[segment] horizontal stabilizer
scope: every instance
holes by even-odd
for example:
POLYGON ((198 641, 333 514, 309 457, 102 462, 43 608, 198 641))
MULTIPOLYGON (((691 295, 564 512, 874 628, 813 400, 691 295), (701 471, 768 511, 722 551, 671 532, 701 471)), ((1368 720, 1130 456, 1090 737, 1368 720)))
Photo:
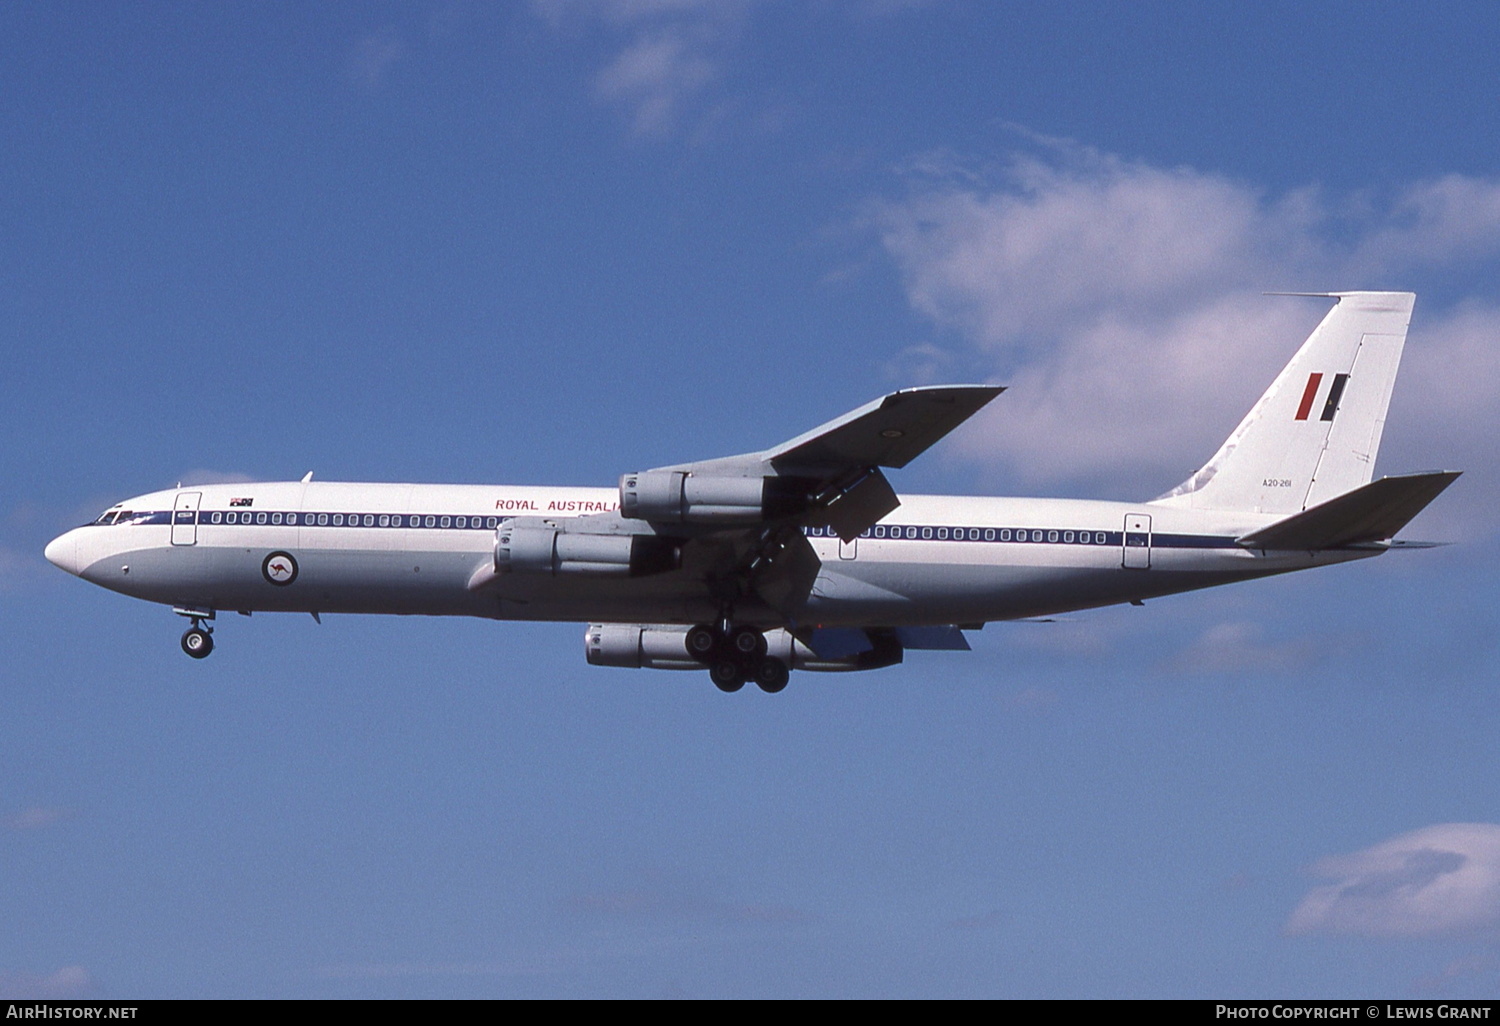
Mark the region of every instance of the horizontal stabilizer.
POLYGON ((1314 551, 1390 539, 1419 513, 1459 476, 1461 472, 1434 472, 1382 478, 1237 539, 1237 543, 1248 548, 1314 551))

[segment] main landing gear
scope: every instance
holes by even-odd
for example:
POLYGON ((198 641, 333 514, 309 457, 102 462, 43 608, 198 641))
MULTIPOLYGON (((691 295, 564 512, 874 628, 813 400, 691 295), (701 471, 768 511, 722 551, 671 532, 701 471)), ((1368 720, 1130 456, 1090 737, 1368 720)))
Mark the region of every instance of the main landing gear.
POLYGON ((684 641, 689 654, 708 667, 712 681, 723 692, 736 692, 752 679, 765 693, 778 693, 786 687, 791 672, 782 659, 767 655, 767 643, 763 632, 757 627, 724 625, 718 628, 700 624, 690 629, 684 641))

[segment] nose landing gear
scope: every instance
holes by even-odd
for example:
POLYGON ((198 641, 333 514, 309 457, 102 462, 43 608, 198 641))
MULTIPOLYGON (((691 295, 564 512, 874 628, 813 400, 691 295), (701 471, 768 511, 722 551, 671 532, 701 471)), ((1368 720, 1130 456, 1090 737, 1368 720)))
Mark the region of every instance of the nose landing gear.
POLYGON ((213 651, 212 626, 203 626, 203 621, 211 621, 216 617, 212 609, 203 609, 176 607, 174 612, 189 619, 192 626, 181 636, 181 649, 189 656, 195 659, 204 659, 213 651))
POLYGON ((181 637, 181 647, 186 654, 196 659, 202 659, 208 656, 212 651, 214 646, 211 631, 195 625, 187 630, 181 637))

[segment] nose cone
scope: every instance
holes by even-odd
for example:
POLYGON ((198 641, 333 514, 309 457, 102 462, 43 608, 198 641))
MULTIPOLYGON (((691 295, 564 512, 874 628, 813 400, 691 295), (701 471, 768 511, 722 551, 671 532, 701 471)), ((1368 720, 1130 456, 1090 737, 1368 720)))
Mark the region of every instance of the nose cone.
POLYGON ((77 530, 66 533, 51 541, 44 550, 45 558, 53 564, 75 576, 81 574, 82 568, 78 550, 77 530))

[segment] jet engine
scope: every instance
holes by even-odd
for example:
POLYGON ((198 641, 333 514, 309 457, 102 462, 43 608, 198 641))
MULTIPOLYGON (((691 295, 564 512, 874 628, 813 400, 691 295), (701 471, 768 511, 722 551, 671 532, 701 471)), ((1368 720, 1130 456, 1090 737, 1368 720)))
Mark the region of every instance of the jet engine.
MULTIPOLYGON (((591 624, 585 634, 586 658, 590 665, 678 670, 702 670, 706 665, 688 653, 686 643, 689 626, 632 624, 591 624)), ((820 657, 785 629, 765 631, 767 656, 780 659, 788 668, 818 672, 843 672, 876 669, 897 664, 903 661, 904 649, 893 633, 883 630, 866 631, 872 646, 869 650, 836 658, 820 657)))
POLYGON ((718 526, 753 524, 796 515, 806 510, 810 503, 810 493, 818 483, 808 478, 771 476, 736 477, 664 470, 625 474, 620 479, 620 512, 623 517, 661 523, 700 524, 718 526))
POLYGON ((542 521, 533 525, 517 519, 503 522, 496 533, 495 566, 497 573, 517 573, 638 577, 672 571, 680 565, 680 546, 675 540, 648 534, 600 534, 569 531, 557 521, 542 521))

